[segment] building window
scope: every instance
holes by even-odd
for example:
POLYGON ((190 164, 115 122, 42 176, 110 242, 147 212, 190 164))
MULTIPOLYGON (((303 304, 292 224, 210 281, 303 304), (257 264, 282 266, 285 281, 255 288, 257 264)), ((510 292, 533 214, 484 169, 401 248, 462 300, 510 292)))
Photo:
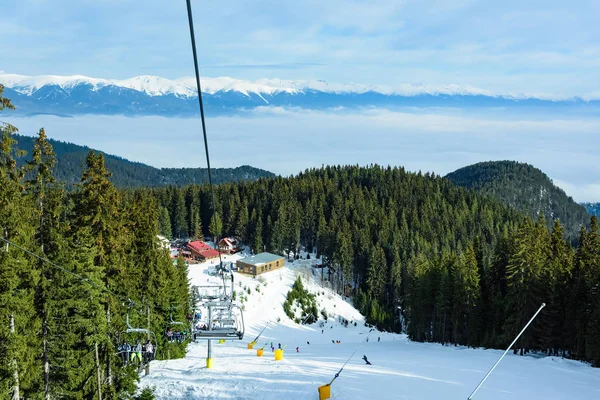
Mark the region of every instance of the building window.
POLYGON ((279 261, 277 261, 276 264, 277 268, 279 265, 279 261))

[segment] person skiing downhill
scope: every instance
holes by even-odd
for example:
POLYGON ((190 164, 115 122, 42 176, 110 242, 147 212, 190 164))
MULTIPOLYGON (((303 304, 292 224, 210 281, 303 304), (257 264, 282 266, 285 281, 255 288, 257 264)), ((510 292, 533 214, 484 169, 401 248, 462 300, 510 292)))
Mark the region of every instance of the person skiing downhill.
POLYGON ((363 358, 362 358, 366 363, 368 365, 372 365, 368 360, 366 356, 367 355, 363 355, 363 358))

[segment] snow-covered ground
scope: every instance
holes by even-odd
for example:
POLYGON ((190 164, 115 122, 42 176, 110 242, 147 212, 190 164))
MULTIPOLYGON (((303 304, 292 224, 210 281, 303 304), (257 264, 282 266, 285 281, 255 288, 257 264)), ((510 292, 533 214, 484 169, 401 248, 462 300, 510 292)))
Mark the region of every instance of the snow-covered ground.
MULTIPOLYGON (((157 399, 318 399, 317 388, 331 380, 351 354, 361 346, 331 387, 331 399, 466 399, 502 352, 494 350, 482 350, 411 342, 403 335, 373 331, 365 343, 369 330, 364 324, 364 318, 349 303, 312 281, 310 267, 302 266, 298 262, 281 269, 269 272, 256 279, 235 273, 235 286, 238 302, 242 292, 249 299, 244 302, 246 329, 245 339, 219 344, 213 340, 213 368, 206 370, 207 343, 191 343, 186 359, 152 362, 150 375, 141 379, 141 386, 155 386, 157 399), (284 314, 282 304, 298 273, 305 278, 305 288, 318 295, 319 309, 326 308, 330 317, 322 328, 318 322, 310 326, 297 325, 284 314), (272 321, 254 348, 267 344, 264 357, 257 357, 256 350, 247 350, 247 344, 252 341, 268 321, 272 321), (279 343, 285 348, 284 360, 275 362, 270 346, 271 340, 276 348, 279 343), (338 322, 338 315, 350 321, 347 328, 338 322), (366 365, 361 359, 365 354, 373 365, 366 365)), ((523 357, 508 354, 474 398, 492 400, 508 399, 517 400, 600 399, 600 371, 582 363, 553 357, 539 358, 532 356, 523 357)), ((220 280, 207 275, 211 262, 190 266, 190 278, 193 285, 206 285, 220 280)), ((225 265, 241 256, 225 256, 225 265)))

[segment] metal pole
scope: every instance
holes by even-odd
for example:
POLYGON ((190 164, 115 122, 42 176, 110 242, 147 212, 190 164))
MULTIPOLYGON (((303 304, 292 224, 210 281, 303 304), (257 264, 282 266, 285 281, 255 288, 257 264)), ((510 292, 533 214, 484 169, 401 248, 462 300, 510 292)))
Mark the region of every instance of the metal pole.
MULTIPOLYGON (((147 338, 147 342, 150 342, 150 333, 151 329, 150 320, 150 308, 148 305, 147 310, 147 330, 146 334, 147 338)), ((146 376, 150 374, 150 363, 151 362, 147 361, 145 365, 145 376, 146 376)), ((150 360, 149 359, 149 356, 147 350, 147 346, 146 349, 146 360, 150 360)))
POLYGON ((98 400, 102 400, 101 383, 101 377, 100 366, 99 361, 98 346, 97 342, 94 343, 95 353, 95 357, 97 373, 97 388, 98 400))
MULTIPOLYGON (((209 368, 209 366, 212 362, 212 342, 209 338, 208 340, 207 361, 207 368, 209 368)), ((212 305, 208 305, 208 331, 211 332, 212 330, 212 305)))
MULTIPOLYGON (((20 400, 19 374, 17 361, 14 355, 11 361, 11 367, 13 375, 13 380, 12 395, 11 400, 20 400)), ((12 312, 10 315, 10 328, 11 336, 14 336, 15 332, 15 326, 14 315, 12 312)), ((8 247, 8 242, 7 245, 8 247)))
POLYGON ((471 400, 475 394, 483 384, 496 367, 501 361, 507 353, 537 316, 546 305, 544 302, 537 311, 525 326, 513 341, 504 352, 502 355, 493 366, 475 389, 468 398, 468 400, 471 400))

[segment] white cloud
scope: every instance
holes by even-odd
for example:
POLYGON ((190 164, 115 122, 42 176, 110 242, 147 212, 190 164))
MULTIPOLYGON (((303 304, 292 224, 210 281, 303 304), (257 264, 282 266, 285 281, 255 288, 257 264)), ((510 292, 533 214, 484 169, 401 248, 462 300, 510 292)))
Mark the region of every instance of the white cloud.
MULTIPOLYGON (((600 130, 600 118, 540 118, 508 115, 502 110, 484 114, 468 114, 461 110, 418 110, 407 112, 369 109, 359 112, 344 110, 312 111, 265 107, 247 113, 243 116, 208 118, 207 125, 212 164, 217 168, 249 164, 286 175, 324 164, 366 164, 400 165, 412 170, 432 171, 442 175, 464 166, 487 160, 515 160, 529 163, 545 172, 578 201, 599 201, 600 156, 593 145, 600 130)), ((205 166, 198 119, 172 119, 160 117, 128 118, 124 117, 88 116, 62 119, 48 116, 32 118, 5 118, 31 136, 43 125, 50 137, 89 146, 133 160, 160 167, 205 166)))

